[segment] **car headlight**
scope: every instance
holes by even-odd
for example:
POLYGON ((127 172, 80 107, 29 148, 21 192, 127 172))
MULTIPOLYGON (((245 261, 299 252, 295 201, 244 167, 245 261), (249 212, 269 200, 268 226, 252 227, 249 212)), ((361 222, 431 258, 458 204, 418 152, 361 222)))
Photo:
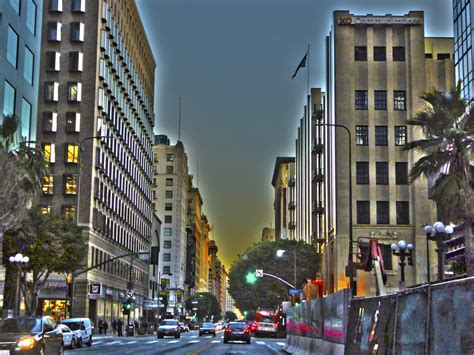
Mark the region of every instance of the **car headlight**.
POLYGON ((35 345, 36 341, 34 337, 29 336, 21 339, 20 339, 17 345, 20 348, 25 349, 33 347, 35 345))

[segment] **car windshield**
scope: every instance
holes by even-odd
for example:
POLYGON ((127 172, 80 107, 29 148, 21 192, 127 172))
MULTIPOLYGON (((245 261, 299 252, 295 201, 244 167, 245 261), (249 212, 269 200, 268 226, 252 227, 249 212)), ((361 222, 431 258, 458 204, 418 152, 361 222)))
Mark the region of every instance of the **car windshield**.
POLYGON ((63 324, 67 324, 68 328, 74 331, 82 329, 80 327, 80 322, 72 322, 64 321, 63 324))
POLYGON ((271 317, 261 317, 260 321, 258 322, 263 323, 273 323, 274 321, 275 320, 271 317))
POLYGON ((214 324, 212 323, 203 323, 203 326, 201 327, 206 328, 213 328, 214 326, 214 324))
POLYGON ((246 329, 246 324, 244 323, 230 323, 228 327, 229 328, 232 330, 237 330, 246 329))
POLYGON ((41 332, 42 328, 42 323, 41 318, 9 318, 11 319, 0 320, 0 334, 7 333, 37 333, 41 332))
POLYGON ((166 321, 162 321, 160 325, 166 326, 167 325, 176 325, 178 324, 177 321, 173 320, 164 320, 166 321))
POLYGON ((62 333, 67 333, 71 332, 71 329, 65 325, 64 324, 60 324, 62 325, 59 325, 59 327, 62 333))

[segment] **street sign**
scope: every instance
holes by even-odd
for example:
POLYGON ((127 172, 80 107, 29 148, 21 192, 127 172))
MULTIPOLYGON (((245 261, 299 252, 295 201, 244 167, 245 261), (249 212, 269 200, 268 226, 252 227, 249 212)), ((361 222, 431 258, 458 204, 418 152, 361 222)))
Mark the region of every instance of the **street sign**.
POLYGON ((102 284, 100 283, 90 283, 89 286, 89 295, 101 295, 102 293, 102 284))
POLYGON ((297 295, 302 293, 302 290, 300 289, 289 289, 289 295, 297 295))
POLYGON ((262 278, 263 276, 263 269, 256 269, 255 274, 256 277, 258 278, 262 278))

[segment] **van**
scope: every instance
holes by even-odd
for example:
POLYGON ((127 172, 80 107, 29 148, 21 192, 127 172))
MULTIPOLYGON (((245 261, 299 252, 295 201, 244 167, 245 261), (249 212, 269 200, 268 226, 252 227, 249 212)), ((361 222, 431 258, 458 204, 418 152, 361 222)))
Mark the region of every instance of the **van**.
POLYGON ((92 326, 90 318, 71 318, 69 319, 65 319, 60 322, 66 325, 76 334, 77 338, 77 346, 80 347, 84 344, 90 347, 92 344, 92 326))

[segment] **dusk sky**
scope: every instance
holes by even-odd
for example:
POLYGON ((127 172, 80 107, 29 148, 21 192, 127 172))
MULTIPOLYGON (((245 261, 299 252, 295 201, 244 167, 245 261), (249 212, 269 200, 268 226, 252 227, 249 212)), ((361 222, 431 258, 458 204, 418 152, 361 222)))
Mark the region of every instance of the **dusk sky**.
POLYGON ((240 252, 260 240, 263 227, 273 225, 273 190, 271 182, 276 156, 294 156, 297 124, 302 115, 306 92, 306 71, 300 72, 293 81, 291 76, 310 43, 310 86, 324 88, 324 40, 331 27, 331 15, 334 10, 348 10, 354 14, 403 15, 412 10, 425 10, 425 36, 452 37, 452 0, 446 0, 196 0, 137 0, 138 7, 157 62, 155 100, 156 123, 155 132, 168 135, 174 145, 178 136, 178 98, 182 96, 182 124, 181 139, 187 151, 191 173, 196 177, 199 160, 199 186, 204 202, 204 209, 214 229, 213 236, 218 244, 220 258, 229 267, 240 252))

